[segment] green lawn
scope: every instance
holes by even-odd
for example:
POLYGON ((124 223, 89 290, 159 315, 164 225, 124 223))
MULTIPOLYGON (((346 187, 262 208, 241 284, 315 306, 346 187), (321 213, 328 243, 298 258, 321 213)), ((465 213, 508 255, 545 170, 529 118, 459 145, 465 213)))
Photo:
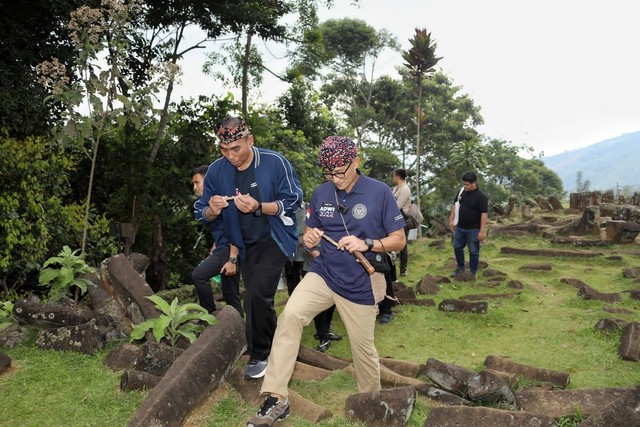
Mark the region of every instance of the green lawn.
MULTIPOLYGON (((629 250, 640 250, 638 245, 591 249, 598 252, 620 251, 623 261, 608 261, 604 255, 594 259, 531 257, 500 254, 500 248, 506 246, 538 249, 555 247, 540 237, 491 237, 482 247, 481 257, 491 268, 507 273, 507 279, 494 287, 487 287, 481 273, 475 283, 454 282, 442 285, 439 295, 423 297, 435 299, 437 305, 443 298, 453 298, 472 293, 519 293, 512 299, 491 300, 487 315, 438 312, 437 307, 400 306, 395 308, 397 315, 391 323, 376 329, 376 343, 380 355, 424 364, 429 357, 475 370, 480 370, 487 355, 509 356, 513 361, 571 373, 571 388, 630 386, 640 383, 640 367, 637 363, 620 360, 617 356, 619 333, 603 334, 594 331, 594 326, 600 318, 615 317, 629 321, 638 319, 640 301, 629 300, 629 293, 622 293, 623 301, 614 306, 633 310, 633 316, 603 312, 604 302, 584 300, 577 296, 577 289, 559 280, 564 277, 578 278, 602 292, 617 292, 640 288, 640 284, 622 277, 623 267, 640 266, 640 258, 629 250), (551 271, 519 270, 526 263, 554 263, 551 271), (521 291, 506 288, 508 280, 519 280, 525 285, 521 291)), ((0 426, 125 426, 145 395, 138 392, 121 393, 118 388, 120 375, 105 368, 101 363, 108 350, 89 356, 54 352, 25 347, 6 351, 13 359, 13 369, 0 377, 0 426)), ((343 372, 338 372, 321 382, 292 382, 290 386, 304 396, 328 408, 334 415, 333 419, 322 422, 321 426, 356 426, 346 420, 343 413, 344 399, 357 391, 355 380, 343 372)), ((190 421, 189 426, 243 426, 256 407, 244 404, 233 389, 225 384, 190 421)), ((426 274, 447 275, 453 270, 453 254, 448 240, 441 251, 429 246, 430 239, 410 243, 409 277, 403 277, 405 284, 413 286, 426 274)), ((422 426, 429 410, 429 401, 420 397, 410 420, 410 426, 422 426)), ((348 337, 331 345, 330 354, 341 357, 350 357, 348 337)), ((281 426, 309 426, 313 424, 294 415, 281 426)), ((312 327, 305 329, 303 343, 309 346, 317 345, 312 327)), ((344 334, 344 328, 337 313, 334 319, 335 333, 344 334)), ((278 294, 277 301, 286 299, 286 290, 278 294)), ((554 246, 566 250, 573 248, 554 246)))

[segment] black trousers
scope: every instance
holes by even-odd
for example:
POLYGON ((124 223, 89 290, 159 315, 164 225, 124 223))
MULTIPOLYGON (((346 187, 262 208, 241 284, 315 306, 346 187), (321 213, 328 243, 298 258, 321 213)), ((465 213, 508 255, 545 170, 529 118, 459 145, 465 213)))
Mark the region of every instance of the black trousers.
POLYGON ((272 238, 269 237, 260 242, 247 246, 241 272, 245 287, 245 297, 244 306, 246 314, 246 340, 250 358, 261 360, 266 360, 269 356, 277 319, 274 304, 274 298, 283 268, 287 258, 272 238))
MULTIPOLYGON (((393 289, 393 282, 397 280, 397 276, 395 262, 392 262, 390 258, 388 258, 388 262, 390 263, 391 267, 389 271, 384 273, 385 277, 386 285, 386 295, 390 297, 395 297, 393 289)), ((378 303, 379 314, 388 314, 392 312, 392 307, 396 305, 395 301, 386 297, 382 301, 378 303)))
MULTIPOLYGON (((212 277, 220 274, 220 271, 229 258, 229 246, 216 251, 210 255, 197 266, 192 272, 192 279, 195 285, 200 305, 212 314, 216 311, 213 292, 210 281, 212 277)), ((239 294, 239 283, 240 275, 239 271, 240 265, 238 265, 236 274, 232 276, 221 274, 221 286, 223 298, 227 304, 233 307, 244 317, 244 313, 239 294)))
MULTIPOLYGON (((294 261, 288 260, 285 265, 285 275, 288 293, 290 296, 306 272, 303 269, 304 261, 294 261)), ((327 334, 330 332, 330 327, 335 309, 335 305, 320 313, 314 318, 314 323, 316 330, 316 334, 319 336, 327 334)))

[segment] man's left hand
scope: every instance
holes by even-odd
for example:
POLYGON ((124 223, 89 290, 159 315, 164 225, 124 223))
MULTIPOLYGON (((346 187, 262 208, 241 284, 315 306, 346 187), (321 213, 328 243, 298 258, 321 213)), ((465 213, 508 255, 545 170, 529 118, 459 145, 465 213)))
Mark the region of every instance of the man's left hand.
POLYGON ((479 231, 478 235, 477 237, 478 241, 482 242, 486 240, 486 232, 484 231, 479 231))
POLYGON ((239 195, 235 196, 234 200, 237 208, 240 212, 247 213, 251 213, 255 211, 258 207, 258 202, 252 196, 248 195, 239 195))

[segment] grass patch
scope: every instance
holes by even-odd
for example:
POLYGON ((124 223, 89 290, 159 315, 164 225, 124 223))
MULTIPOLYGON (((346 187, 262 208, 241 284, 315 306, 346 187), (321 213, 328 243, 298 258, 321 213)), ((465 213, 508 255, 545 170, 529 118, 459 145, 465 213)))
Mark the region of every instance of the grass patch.
MULTIPOLYGON (((570 258, 527 257, 501 254, 499 249, 504 246, 534 249, 556 248, 568 250, 573 248, 555 246, 539 236, 522 237, 490 236, 488 242, 482 245, 481 258, 491 268, 505 273, 507 278, 491 288, 480 272, 475 283, 454 282, 441 284, 439 295, 419 297, 432 298, 438 303, 443 299, 481 293, 513 293, 515 298, 489 300, 489 312, 485 315, 438 312, 437 307, 401 306, 394 308, 398 316, 387 326, 376 325, 376 345, 380 355, 423 364, 429 357, 479 371, 488 355, 509 356, 513 361, 538 367, 567 372, 571 375, 570 388, 594 388, 616 386, 632 386, 640 382, 640 370, 637 363, 620 360, 617 356, 620 334, 595 332, 594 325, 603 317, 616 317, 628 321, 637 320, 640 302, 631 300, 628 293, 622 293, 622 301, 612 306, 631 310, 635 314, 614 314, 603 311, 608 304, 598 301, 587 301, 577 296, 577 289, 560 281, 564 277, 580 279, 601 292, 620 292, 640 287, 622 276, 622 269, 639 264, 637 255, 630 252, 635 246, 583 249, 605 254, 592 259, 570 258), (553 263, 552 271, 520 270, 523 265, 533 263, 553 263), (510 289, 505 286, 511 280, 519 280, 525 287, 521 290, 510 289), (623 257, 621 261, 606 260, 606 254, 615 251, 623 257)), ((14 368, 0 377, 0 426, 106 426, 127 425, 146 393, 119 391, 120 374, 109 371, 102 363, 107 350, 89 356, 40 350, 28 346, 6 351, 13 359, 14 368)), ((355 379, 343 372, 337 372, 322 381, 294 381, 289 385, 297 392, 330 410, 335 416, 318 424, 323 427, 358 427, 344 415, 344 400, 357 391, 355 379)), ((243 426, 257 408, 244 402, 230 386, 224 384, 213 400, 209 400, 188 423, 189 427, 210 426, 243 426)), ((414 286, 426 274, 448 276, 455 266, 449 241, 441 251, 429 246, 430 239, 410 243, 409 276, 400 278, 409 286, 414 286)), ((333 320, 334 332, 345 336, 342 341, 332 343, 329 354, 344 358, 351 358, 348 336, 337 312, 333 320)), ((423 425, 433 403, 419 396, 408 425, 417 427, 423 425)), ((312 427, 311 423, 293 414, 281 426, 312 427)), ((315 348, 314 327, 304 329, 302 344, 315 348)), ((565 425, 575 425, 576 416, 560 421, 565 425)), ((286 300, 286 290, 276 296, 276 303, 286 300)))

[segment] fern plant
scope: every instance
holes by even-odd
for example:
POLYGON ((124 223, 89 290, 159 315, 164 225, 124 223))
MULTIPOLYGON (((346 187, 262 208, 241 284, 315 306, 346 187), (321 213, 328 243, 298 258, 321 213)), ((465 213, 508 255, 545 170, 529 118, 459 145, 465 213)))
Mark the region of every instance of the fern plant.
POLYGON ((198 334, 202 332, 205 327, 198 322, 205 322, 213 326, 216 322, 216 318, 199 305, 194 303, 189 303, 180 305, 175 297, 170 304, 157 295, 147 296, 162 313, 159 317, 147 320, 134 326, 130 336, 131 342, 142 339, 147 331, 151 329, 156 342, 160 343, 161 339, 166 339, 169 343, 173 350, 175 359, 175 349, 177 341, 181 336, 186 337, 192 344, 196 339, 198 334))
MULTIPOLYGON (((39 276, 39 285, 44 286, 52 285, 47 295, 50 300, 56 300, 63 296, 68 296, 72 286, 76 286, 79 290, 80 295, 84 294, 89 286, 94 285, 90 280, 80 277, 87 273, 96 273, 96 269, 87 265, 84 259, 84 253, 78 255, 79 249, 72 251, 66 244, 57 256, 49 258, 44 264, 39 276), (49 268, 53 264, 59 264, 61 268, 49 268)), ((76 293, 75 302, 77 305, 78 293, 76 293)))

